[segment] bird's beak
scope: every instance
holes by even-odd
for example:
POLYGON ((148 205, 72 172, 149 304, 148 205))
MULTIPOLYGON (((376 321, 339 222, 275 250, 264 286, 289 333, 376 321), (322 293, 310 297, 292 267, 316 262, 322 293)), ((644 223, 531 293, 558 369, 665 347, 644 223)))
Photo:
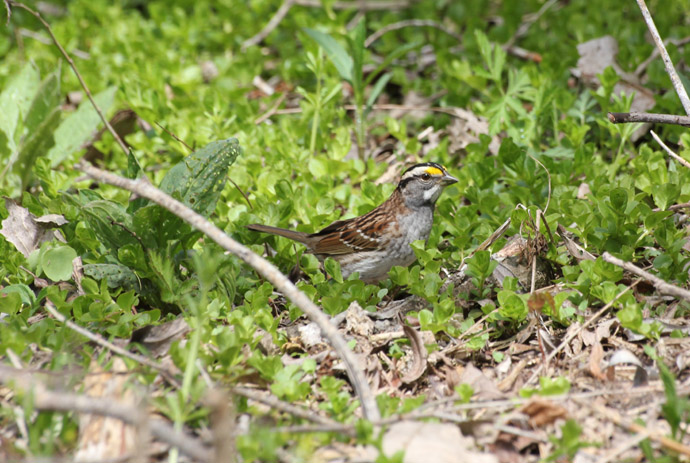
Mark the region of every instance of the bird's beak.
POLYGON ((447 173, 445 173, 443 177, 441 179, 441 183, 443 186, 447 186, 458 182, 458 179, 454 177, 447 173))

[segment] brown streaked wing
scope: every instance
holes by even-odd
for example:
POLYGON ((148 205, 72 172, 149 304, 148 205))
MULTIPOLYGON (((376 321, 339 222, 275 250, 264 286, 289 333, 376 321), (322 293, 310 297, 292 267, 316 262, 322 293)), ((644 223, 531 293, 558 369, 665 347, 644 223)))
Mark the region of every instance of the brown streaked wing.
POLYGON ((364 216, 344 221, 335 222, 313 236, 324 236, 314 245, 313 252, 317 254, 332 255, 341 255, 356 252, 377 250, 381 245, 380 240, 383 230, 389 223, 378 221, 380 213, 375 210, 364 216), (378 226, 372 227, 373 223, 378 226))

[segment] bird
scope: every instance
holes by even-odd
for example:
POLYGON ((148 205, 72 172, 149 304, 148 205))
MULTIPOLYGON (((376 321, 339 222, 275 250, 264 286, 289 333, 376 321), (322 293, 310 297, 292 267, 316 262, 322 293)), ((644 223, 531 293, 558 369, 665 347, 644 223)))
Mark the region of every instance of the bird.
POLYGON ((371 285, 385 279, 393 266, 407 267, 417 259, 410 244, 417 240, 427 240, 432 229, 435 204, 445 187, 458 182, 457 178, 450 175, 445 167, 435 162, 426 162, 413 165, 404 171, 396 188, 389 198, 374 209, 364 215, 349 219, 336 221, 316 233, 308 233, 259 224, 246 225, 250 230, 284 237, 302 244, 322 262, 329 257, 340 263, 342 278, 347 279, 353 272, 358 272, 360 280, 371 285))

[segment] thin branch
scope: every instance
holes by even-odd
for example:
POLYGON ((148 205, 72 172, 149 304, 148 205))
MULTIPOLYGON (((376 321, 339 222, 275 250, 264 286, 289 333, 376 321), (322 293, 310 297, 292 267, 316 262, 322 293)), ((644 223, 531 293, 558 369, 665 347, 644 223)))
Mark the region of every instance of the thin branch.
MULTIPOLYGON (((25 382, 24 389, 30 389, 33 394, 32 404, 35 409, 47 411, 86 413, 112 417, 130 425, 137 426, 141 420, 141 410, 137 407, 125 404, 109 398, 99 398, 63 392, 55 392, 48 390, 41 384, 32 384, 27 381, 22 381, 23 371, 4 368, 0 370, 0 381, 6 384, 14 381, 14 384, 25 382)), ((177 431, 168 423, 158 419, 154 420, 145 418, 151 433, 154 437, 175 447, 182 453, 203 462, 211 462, 211 452, 197 440, 177 431)))
POLYGON ((365 39, 364 47, 368 47, 382 36, 389 32, 409 27, 431 27, 439 30, 454 38, 459 42, 462 42, 462 36, 451 30, 438 21, 430 20, 411 19, 389 24, 378 30, 365 39))
POLYGON ((620 267, 625 270, 630 272, 652 283, 660 293, 672 296, 690 301, 690 291, 671 284, 652 274, 646 271, 641 269, 630 262, 626 262, 613 256, 607 252, 602 253, 603 260, 620 267))
POLYGON ((325 425, 336 425, 339 424, 335 421, 317 414, 308 409, 285 402, 271 395, 262 394, 261 392, 243 387, 236 386, 230 389, 232 393, 239 395, 256 402, 262 403, 272 408, 318 424, 325 425))
POLYGON ((262 30, 252 37, 244 41, 241 46, 241 50, 243 51, 252 46, 257 45, 263 41, 281 22, 295 3, 295 0, 285 0, 280 7, 262 30))
POLYGON ((47 312, 60 322, 64 324, 70 329, 92 341, 97 344, 102 346, 117 354, 135 361, 136 362, 149 367, 157 371, 171 384, 178 388, 181 387, 175 376, 162 365, 144 356, 131 352, 108 341, 99 335, 91 332, 67 319, 64 315, 57 311, 49 299, 44 306, 47 312))
POLYGON ((276 113, 276 112, 287 96, 287 93, 283 93, 278 97, 276 101, 270 109, 263 114, 256 118, 254 122, 257 125, 259 125, 276 113))
POLYGON ((277 268, 242 244, 232 239, 221 230, 202 216, 145 181, 127 179, 97 168, 83 161, 75 167, 98 181, 110 184, 127 190, 152 201, 173 213, 210 238, 223 248, 241 259, 252 267, 297 306, 313 321, 318 325, 322 333, 329 341, 344 363, 351 383, 360 400, 365 418, 373 421, 379 419, 380 415, 374 396, 353 352, 348 347, 346 341, 321 310, 283 274, 277 268))
MULTIPOLYGON (((659 56, 659 52, 658 48, 654 48, 654 49, 648 58, 639 65, 633 73, 639 78, 640 78, 651 62, 659 56)), ((663 42, 666 44, 672 44, 677 47, 681 47, 689 43, 690 43, 690 36, 680 39, 668 39, 663 42)))
POLYGON ((678 75, 674 67, 670 57, 660 36, 645 2, 645 0, 636 0, 649 30, 660 53, 666 69, 675 90, 687 115, 690 116, 690 99, 685 88, 678 75))
POLYGON ((510 49, 518 39, 525 35, 531 26, 543 16, 543 14, 555 4, 558 0, 550 0, 545 3, 542 6, 535 14, 529 16, 518 28, 513 36, 503 45, 503 49, 506 50, 510 49))
POLYGON ((682 165, 690 169, 690 162, 689 162, 678 155, 669 148, 657 135, 654 131, 650 131, 653 137, 662 147, 670 156, 682 165))
MULTIPOLYGON (((336 1, 329 5, 333 10, 341 10, 354 8, 360 11, 391 10, 399 10, 409 7, 413 2, 413 0, 406 1, 402 0, 374 0, 370 1, 361 0, 357 1, 336 1)), ((295 0, 294 3, 299 6, 314 7, 320 8, 324 6, 322 0, 295 0)))
POLYGON ((631 123, 644 122, 679 125, 686 127, 690 127, 690 116, 684 116, 663 114, 647 113, 634 112, 626 113, 616 113, 608 112, 609 121, 615 124, 624 123, 631 123))
POLYGON ((175 140, 184 146, 189 152, 193 152, 194 151, 192 147, 188 145, 185 141, 180 138, 158 122, 155 122, 156 125, 175 140))
POLYGON ((617 425, 626 429, 632 432, 647 435, 652 440, 660 444, 666 448, 675 452, 686 456, 690 456, 690 447, 662 435, 660 431, 651 430, 639 424, 623 419, 618 412, 602 406, 593 402, 578 401, 577 403, 581 406, 590 408, 602 416, 612 421, 617 425))
POLYGON ((22 3, 16 2, 10 0, 9 5, 22 8, 38 19, 48 32, 53 42, 67 61, 75 74, 95 110, 99 117, 126 155, 130 156, 131 154, 129 149, 122 139, 112 126, 96 103, 93 96, 71 57, 66 51, 56 37, 50 25, 44 20, 40 14, 22 3))
POLYGON ((539 375, 543 369, 544 365, 549 363, 553 358, 569 344, 571 340, 578 336, 586 328, 591 325, 603 315, 607 311, 611 308, 616 301, 631 289, 635 287, 642 280, 638 280, 633 283, 621 291, 608 303, 603 307, 594 315, 564 339, 547 357, 545 362, 539 365, 524 385, 528 385, 538 378, 539 375))

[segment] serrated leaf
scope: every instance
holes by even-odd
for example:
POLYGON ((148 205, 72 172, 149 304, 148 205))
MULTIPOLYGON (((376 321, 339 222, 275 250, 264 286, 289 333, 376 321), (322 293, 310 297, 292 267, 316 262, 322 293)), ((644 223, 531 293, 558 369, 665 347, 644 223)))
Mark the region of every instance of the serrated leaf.
POLYGON ((341 77, 351 83, 353 82, 353 60, 346 51, 332 36, 316 30, 308 28, 304 28, 304 30, 318 45, 322 47, 336 68, 341 77))
POLYGON ((160 185, 161 190, 179 199, 192 209, 205 217, 210 216, 215 210, 216 203, 227 181, 227 171, 229 167, 236 159, 242 151, 237 139, 232 138, 225 140, 215 141, 189 155, 182 161, 174 166, 166 175, 160 185))
POLYGON ((53 281, 66 281, 71 279, 73 267, 72 262, 77 256, 76 250, 68 246, 60 246, 44 251, 40 257, 40 266, 47 277, 53 281))
MULTIPOLYGON (((91 138, 101 122, 100 118, 95 110, 89 100, 84 100, 77 110, 64 119, 54 133, 55 144, 49 151, 47 155, 53 167, 57 165, 76 151, 77 151, 91 138)), ((116 87, 110 87, 94 97, 95 102, 105 114, 112 106, 117 89, 116 87)))

